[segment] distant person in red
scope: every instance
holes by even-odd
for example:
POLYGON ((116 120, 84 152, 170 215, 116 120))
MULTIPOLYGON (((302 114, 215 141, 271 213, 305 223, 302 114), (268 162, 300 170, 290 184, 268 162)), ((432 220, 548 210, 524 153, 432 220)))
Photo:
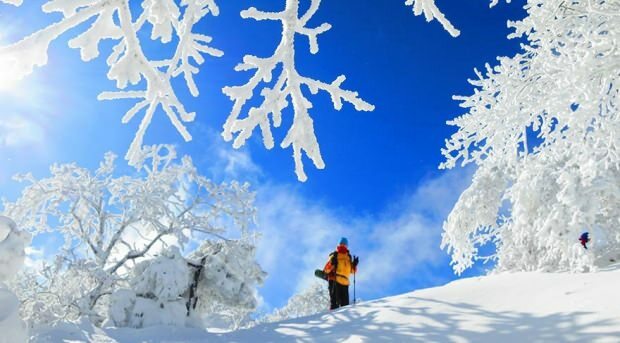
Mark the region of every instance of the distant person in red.
POLYGON ((342 237, 335 251, 330 254, 327 262, 323 270, 328 277, 330 300, 330 310, 349 305, 349 276, 357 271, 357 265, 359 261, 359 257, 352 257, 348 249, 348 238, 342 237))
POLYGON ((579 240, 584 248, 587 249, 587 243, 590 241, 589 234, 588 232, 584 232, 580 237, 579 240))

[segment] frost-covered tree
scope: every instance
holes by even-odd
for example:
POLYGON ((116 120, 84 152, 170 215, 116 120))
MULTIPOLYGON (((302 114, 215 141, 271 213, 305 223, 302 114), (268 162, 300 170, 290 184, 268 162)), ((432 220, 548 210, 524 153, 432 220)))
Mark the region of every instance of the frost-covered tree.
POLYGON ((478 166, 472 184, 461 196, 444 225, 442 246, 451 254, 455 272, 460 273, 479 259, 496 261, 496 270, 588 270, 595 266, 617 260, 620 256, 620 48, 620 2, 601 0, 529 0, 526 6, 527 15, 523 20, 509 23, 514 30, 510 37, 526 39, 521 52, 512 57, 502 57, 494 67, 487 65, 485 73, 477 72, 478 79, 470 81, 475 88, 474 95, 456 97, 469 112, 449 122, 459 129, 446 143, 442 168, 452 168, 458 163, 464 165, 472 163, 478 166), (578 244, 578 238, 583 231, 589 231, 593 237, 592 245, 586 250, 578 244), (493 252, 487 256, 481 256, 479 248, 491 244, 493 252))
POLYGON ((137 158, 139 169, 130 176, 115 176, 114 154, 106 154, 105 159, 94 173, 73 164, 53 165, 50 169, 52 177, 37 179, 30 174, 18 176, 19 180, 30 182, 16 202, 4 202, 4 212, 16 219, 17 224, 34 234, 53 232, 61 234, 65 241, 54 268, 54 274, 66 275, 70 273, 87 275, 82 282, 84 293, 76 303, 81 314, 91 314, 102 297, 108 295, 125 277, 128 270, 139 260, 172 243, 183 248, 192 242, 200 242, 209 237, 221 238, 233 229, 244 231, 252 220, 255 212, 253 205, 254 195, 249 189, 249 184, 227 183, 218 184, 200 175, 188 156, 177 162, 174 148, 167 146, 155 146, 143 149, 137 158))
POLYGON ((328 290, 325 282, 315 282, 301 292, 292 296, 284 307, 277 309, 272 313, 268 315, 261 320, 263 322, 275 322, 307 316, 323 312, 328 311, 330 303, 328 290))
POLYGON ((126 326, 138 328, 156 325, 199 325, 204 315, 211 314, 217 309, 217 315, 233 322, 238 326, 257 305, 257 294, 256 287, 262 284, 266 275, 255 260, 255 247, 250 235, 243 235, 241 239, 233 240, 207 240, 187 259, 182 256, 177 248, 173 247, 157 257, 140 263, 133 269, 128 288, 115 291, 111 297, 109 312, 110 325, 119 326, 126 326))
POLYGON ((27 233, 18 230, 14 221, 9 218, 4 216, 0 216, 0 331, 1 333, 0 342, 26 342, 28 338, 28 332, 24 323, 19 316, 19 301, 15 294, 8 289, 5 282, 10 281, 24 264, 25 248, 29 243, 30 237, 27 233))

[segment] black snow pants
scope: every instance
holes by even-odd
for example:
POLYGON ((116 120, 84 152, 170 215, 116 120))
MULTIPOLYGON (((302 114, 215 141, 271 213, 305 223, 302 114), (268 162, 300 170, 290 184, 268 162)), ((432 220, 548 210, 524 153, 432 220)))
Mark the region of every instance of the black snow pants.
POLYGON ((329 286, 328 284, 329 289, 330 299, 330 310, 336 309, 340 307, 349 305, 349 286, 340 284, 334 280, 329 280, 329 286))

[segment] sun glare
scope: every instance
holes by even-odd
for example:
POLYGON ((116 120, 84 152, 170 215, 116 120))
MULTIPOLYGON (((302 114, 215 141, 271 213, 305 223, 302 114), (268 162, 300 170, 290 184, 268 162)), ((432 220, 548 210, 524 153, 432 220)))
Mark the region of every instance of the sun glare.
POLYGON ((15 90, 18 86, 21 80, 19 76, 15 71, 10 68, 11 64, 2 62, 7 62, 0 59, 0 91, 5 92, 10 92, 15 90))

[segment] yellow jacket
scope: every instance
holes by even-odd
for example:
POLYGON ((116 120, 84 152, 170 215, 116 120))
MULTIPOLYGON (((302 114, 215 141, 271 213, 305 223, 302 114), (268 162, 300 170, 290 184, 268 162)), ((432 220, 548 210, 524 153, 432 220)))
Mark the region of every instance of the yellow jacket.
POLYGON ((346 246, 344 245, 339 245, 336 251, 331 254, 330 255, 326 264, 323 271, 328 275, 328 280, 334 280, 340 284, 347 286, 350 284, 348 276, 356 272, 356 267, 352 263, 352 258, 346 246))

